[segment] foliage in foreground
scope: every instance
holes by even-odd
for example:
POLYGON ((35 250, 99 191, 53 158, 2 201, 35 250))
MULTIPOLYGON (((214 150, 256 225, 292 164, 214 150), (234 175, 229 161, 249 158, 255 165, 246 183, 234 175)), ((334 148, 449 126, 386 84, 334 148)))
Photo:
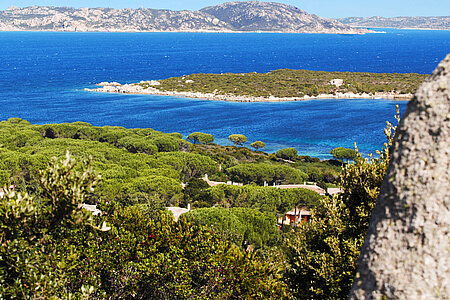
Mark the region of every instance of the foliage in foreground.
MULTIPOLYGON (((312 223, 300 226, 295 233, 288 238, 285 245, 290 264, 290 268, 287 273, 287 279, 291 287, 295 291, 294 296, 304 299, 345 299, 349 292, 357 267, 357 261, 369 224, 370 217, 378 196, 380 188, 389 160, 389 153, 396 127, 387 122, 385 133, 388 140, 381 151, 377 151, 379 158, 363 158, 358 151, 353 164, 344 165, 341 177, 341 186, 344 192, 335 196, 319 199, 320 203, 312 212, 312 223)), ((399 121, 397 109, 397 121, 399 121)))
MULTIPOLYGON (((65 286, 68 282, 67 274, 62 270, 67 261, 73 261, 78 255, 70 251, 61 253, 54 248, 64 240, 66 232, 71 232, 81 224, 86 223, 89 219, 89 213, 78 207, 84 201, 86 196, 98 182, 99 178, 92 169, 89 163, 85 163, 81 172, 75 171, 75 162, 68 156, 61 164, 52 159, 47 170, 41 172, 41 180, 42 196, 39 200, 28 195, 8 190, 1 200, 0 209, 0 299, 16 298, 21 299, 51 299, 55 297, 68 297, 69 293, 65 286)), ((86 224, 87 228, 92 228, 92 224, 86 224)))
POLYGON ((123 208, 113 202, 100 207, 106 214, 96 218, 95 227, 91 215, 79 207, 99 179, 87 163, 80 172, 75 171, 75 162, 68 157, 62 164, 53 160, 46 171, 41 173, 41 199, 17 192, 8 192, 0 203, 0 299, 57 299, 61 298, 84 299, 244 299, 279 299, 286 296, 286 286, 280 279, 280 272, 267 263, 261 262, 252 254, 245 253, 221 240, 220 236, 203 227, 192 224, 183 218, 178 222, 174 222, 172 217, 165 214, 159 214, 151 219, 145 205, 123 208))

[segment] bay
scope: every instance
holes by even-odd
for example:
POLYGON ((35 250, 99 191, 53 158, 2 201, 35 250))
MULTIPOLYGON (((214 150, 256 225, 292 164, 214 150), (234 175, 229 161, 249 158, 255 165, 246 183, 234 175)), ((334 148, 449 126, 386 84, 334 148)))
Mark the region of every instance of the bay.
POLYGON ((213 134, 219 144, 227 144, 228 135, 238 133, 245 134, 251 142, 260 140, 266 143, 268 153, 287 147, 295 147, 300 154, 327 158, 331 149, 338 146, 353 147, 354 141, 365 155, 380 148, 385 141, 383 131, 386 120, 394 122, 395 105, 399 105, 402 112, 406 109, 406 102, 380 99, 372 100, 315 100, 296 102, 262 103, 234 103, 159 96, 91 93, 83 91, 101 81, 136 82, 141 80, 160 79, 194 73, 265 72, 282 68, 335 71, 418 73, 430 74, 450 50, 450 31, 383 30, 387 33, 359 35, 343 35, 251 33, 85 33, 43 32, 0 32, 0 120, 19 117, 38 124, 83 121, 99 126, 109 125, 129 128, 148 127, 167 132, 178 132, 186 136, 195 130, 213 134))

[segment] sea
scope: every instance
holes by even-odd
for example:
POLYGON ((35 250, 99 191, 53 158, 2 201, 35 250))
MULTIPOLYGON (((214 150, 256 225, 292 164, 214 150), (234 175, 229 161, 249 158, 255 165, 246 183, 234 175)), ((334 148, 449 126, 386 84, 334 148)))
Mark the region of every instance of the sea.
POLYGON ((123 84, 197 73, 225 73, 266 72, 284 68, 323 71, 343 71, 389 73, 413 73, 430 74, 450 50, 450 31, 375 29, 378 33, 359 35, 253 33, 92 33, 70 32, 0 32, 0 120, 17 117, 39 124, 85 121, 95 126, 121 126, 127 128, 151 128, 165 132, 178 132, 184 136, 197 131, 213 134, 216 144, 229 145, 227 138, 230 134, 243 134, 248 137, 247 146, 258 139, 266 144, 265 151, 271 153, 283 148, 292 147, 297 149, 299 154, 327 159, 331 157, 329 151, 336 147, 353 148, 356 142, 359 151, 366 155, 380 149, 386 140, 383 131, 387 121, 395 124, 395 106, 399 105, 402 114, 405 110, 408 102, 383 99, 325 99, 293 102, 241 103, 149 95, 112 94, 88 92, 84 90, 104 81, 115 81, 123 84))

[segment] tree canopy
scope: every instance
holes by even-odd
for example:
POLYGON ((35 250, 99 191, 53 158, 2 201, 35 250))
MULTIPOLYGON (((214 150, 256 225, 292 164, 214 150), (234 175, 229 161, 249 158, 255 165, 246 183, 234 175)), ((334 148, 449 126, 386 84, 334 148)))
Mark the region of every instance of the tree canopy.
POLYGON ((190 134, 189 134, 187 138, 187 141, 191 142, 194 144, 199 143, 203 144, 207 144, 213 142, 214 140, 214 139, 213 135, 200 132, 194 132, 190 134))
POLYGON ((292 161, 295 161, 297 158, 298 154, 296 149, 294 148, 283 148, 285 149, 281 149, 276 152, 276 156, 280 158, 292 161))
POLYGON ((257 150, 264 148, 265 148, 265 143, 261 141, 256 141, 252 143, 251 142, 250 147, 252 147, 257 150))
POLYGON ((352 149, 340 147, 339 147, 332 149, 329 153, 333 155, 333 158, 340 160, 346 159, 348 163, 348 160, 353 160, 357 155, 356 151, 352 149))
POLYGON ((229 142, 230 141, 233 142, 235 146, 237 145, 241 146, 247 141, 247 137, 245 135, 239 134, 233 134, 228 137, 229 142))

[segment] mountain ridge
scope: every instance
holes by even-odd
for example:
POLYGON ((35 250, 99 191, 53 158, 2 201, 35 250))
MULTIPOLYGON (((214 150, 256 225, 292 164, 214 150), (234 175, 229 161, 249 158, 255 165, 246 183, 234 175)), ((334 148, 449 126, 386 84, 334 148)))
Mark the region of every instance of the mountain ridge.
POLYGON ((33 6, 22 8, 12 6, 6 10, 0 12, 0 31, 84 31, 143 32, 274 32, 358 34, 370 31, 363 29, 357 29, 334 20, 322 18, 286 4, 271 2, 245 1, 243 2, 230 2, 204 8, 198 11, 178 11, 144 8, 133 9, 129 8, 122 9, 104 8, 82 8, 39 6, 33 6))

